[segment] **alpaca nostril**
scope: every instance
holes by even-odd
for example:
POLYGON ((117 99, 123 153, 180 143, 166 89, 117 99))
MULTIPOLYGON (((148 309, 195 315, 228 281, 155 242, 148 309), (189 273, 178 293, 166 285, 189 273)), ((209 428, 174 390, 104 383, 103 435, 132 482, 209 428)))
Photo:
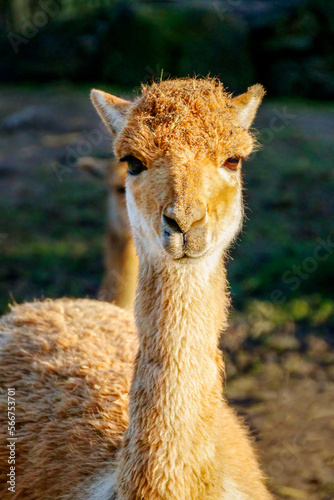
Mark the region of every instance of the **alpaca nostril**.
POLYGON ((173 219, 165 215, 163 215, 163 220, 166 225, 174 232, 183 233, 183 232, 176 221, 173 219))

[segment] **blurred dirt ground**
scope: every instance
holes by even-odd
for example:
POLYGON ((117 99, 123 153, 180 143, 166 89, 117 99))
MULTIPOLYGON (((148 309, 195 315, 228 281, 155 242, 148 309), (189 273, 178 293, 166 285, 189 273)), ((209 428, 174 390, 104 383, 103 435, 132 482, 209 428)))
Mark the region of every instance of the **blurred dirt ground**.
MULTIPOLYGON (((330 258, 311 276, 301 284, 300 293, 285 304, 267 307, 265 299, 272 288, 279 284, 282 271, 310 254, 317 236, 327 237, 333 214, 333 173, 327 151, 332 151, 333 108, 322 104, 269 102, 263 106, 256 124, 264 143, 263 152, 250 162, 249 172, 246 176, 248 214, 245 235, 232 253, 233 260, 229 265, 232 287, 232 297, 239 309, 232 312, 230 328, 221 336, 227 367, 226 393, 229 400, 250 427, 272 490, 279 499, 329 500, 334 498, 334 353, 332 283, 330 277, 333 270, 330 258), (286 105, 290 116, 281 131, 273 133, 270 123, 277 109, 282 113, 286 105), (282 173, 288 172, 287 183, 295 191, 288 190, 282 173), (306 208, 304 202, 306 193, 309 197, 306 208), (264 307, 266 312, 253 314, 264 307), (288 306, 294 313, 286 313, 288 306)), ((36 297, 96 296, 102 273, 103 236, 106 218, 106 191, 103 185, 93 181, 75 169, 74 164, 79 155, 107 155, 110 149, 110 141, 88 99, 88 88, 75 92, 70 87, 50 86, 41 88, 1 88, 0 100, 0 310, 4 312, 9 301, 31 300, 36 297)))
POLYGON ((292 331, 271 332, 266 341, 255 338, 249 333, 252 329, 248 323, 237 317, 231 320, 231 324, 227 332, 223 334, 221 343, 227 364, 226 394, 230 402, 246 420, 256 440, 260 458, 272 489, 278 498, 321 500, 328 500, 334 498, 334 372, 334 346, 324 339, 310 333, 301 340, 292 331))

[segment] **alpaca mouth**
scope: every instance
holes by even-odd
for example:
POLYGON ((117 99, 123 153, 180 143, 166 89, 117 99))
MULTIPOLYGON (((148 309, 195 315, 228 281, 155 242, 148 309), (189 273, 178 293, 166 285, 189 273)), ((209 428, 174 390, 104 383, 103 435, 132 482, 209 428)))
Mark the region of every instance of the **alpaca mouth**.
POLYGON ((186 233, 181 233, 171 232, 165 229, 162 232, 161 242, 164 249, 173 260, 182 261, 187 261, 199 259, 205 255, 209 248, 208 236, 206 231, 196 232, 192 230, 186 233))
POLYGON ((193 255, 189 255, 186 253, 181 257, 177 259, 173 259, 179 262, 186 262, 195 261, 199 260, 207 254, 207 251, 206 251, 202 253, 202 254, 194 256, 193 255))

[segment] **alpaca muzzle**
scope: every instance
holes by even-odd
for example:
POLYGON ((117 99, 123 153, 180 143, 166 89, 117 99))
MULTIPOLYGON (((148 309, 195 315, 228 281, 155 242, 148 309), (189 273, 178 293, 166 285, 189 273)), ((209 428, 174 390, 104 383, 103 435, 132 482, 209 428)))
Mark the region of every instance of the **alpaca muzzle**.
POLYGON ((209 240, 209 234, 207 224, 207 213, 204 205, 196 205, 185 210, 181 210, 173 205, 166 206, 163 211, 161 221, 161 233, 162 245, 169 255, 174 259, 180 259, 186 257, 196 258, 201 256, 207 251, 209 240))

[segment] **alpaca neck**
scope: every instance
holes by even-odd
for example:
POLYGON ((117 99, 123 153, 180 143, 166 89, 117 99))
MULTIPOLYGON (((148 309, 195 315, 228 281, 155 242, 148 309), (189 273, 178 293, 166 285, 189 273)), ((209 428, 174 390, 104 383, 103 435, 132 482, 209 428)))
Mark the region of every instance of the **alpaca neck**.
POLYGON ((207 485, 214 483, 217 434, 217 416, 221 407, 222 363, 217 349, 219 334, 226 317, 225 273, 221 261, 209 269, 205 263, 187 265, 177 264, 152 266, 142 261, 140 265, 139 285, 136 312, 139 346, 130 395, 130 422, 120 454, 118 481, 118 498, 126 500, 144 498, 148 500, 164 498, 181 500, 212 497, 207 485))

